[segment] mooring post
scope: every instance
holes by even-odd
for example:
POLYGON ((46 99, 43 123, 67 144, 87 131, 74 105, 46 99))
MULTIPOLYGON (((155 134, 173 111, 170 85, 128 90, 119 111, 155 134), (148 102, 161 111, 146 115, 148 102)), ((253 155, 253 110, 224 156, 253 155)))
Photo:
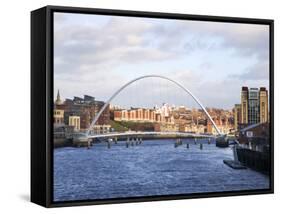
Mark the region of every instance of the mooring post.
POLYGON ((89 137, 87 144, 87 149, 90 149, 91 143, 91 139, 89 137))
POLYGON ((107 146, 109 150, 111 148, 110 139, 108 139, 107 146))

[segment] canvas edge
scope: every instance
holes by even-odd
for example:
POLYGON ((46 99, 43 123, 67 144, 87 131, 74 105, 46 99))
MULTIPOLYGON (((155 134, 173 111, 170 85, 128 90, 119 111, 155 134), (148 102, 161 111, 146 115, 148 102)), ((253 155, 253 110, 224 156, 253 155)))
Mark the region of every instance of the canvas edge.
MULTIPOLYGON (((44 91, 42 91, 42 96, 45 92, 46 99, 45 114, 46 118, 45 129, 46 131, 44 148, 45 148, 46 162, 44 163, 46 176, 45 177, 45 192, 40 193, 45 196, 45 201, 38 200, 31 196, 31 201, 46 207, 57 207, 76 206, 87 205, 110 204, 120 203, 143 202, 185 199, 205 198, 216 197, 237 196, 248 195, 267 194, 274 193, 274 116, 274 80, 273 76, 274 64, 274 20, 270 19, 258 19, 235 17, 213 16, 166 13, 139 11, 117 10, 93 8, 70 7, 58 6, 47 6, 31 12, 33 13, 40 10, 45 11, 45 17, 42 21, 46 23, 45 34, 46 38, 45 41, 46 49, 44 58, 46 63, 45 72, 45 79, 46 87, 44 91), (53 173, 52 168, 52 147, 50 144, 51 140, 52 126, 51 120, 52 110, 51 101, 53 98, 53 42, 53 12, 83 13, 88 14, 95 14, 138 17, 159 18, 191 20, 236 23, 261 24, 270 25, 270 106, 270 116, 271 120, 270 127, 271 138, 272 142, 271 147, 271 174, 270 178, 271 184, 269 189, 261 190, 231 192, 205 193, 184 195, 170 196, 141 197, 135 198, 126 198, 97 200, 81 201, 61 202, 53 202, 52 198, 53 190, 53 185, 52 178, 53 173)), ((31 122, 35 119, 35 114, 31 112, 31 122)), ((32 155, 31 160, 36 160, 36 155, 32 155)), ((31 170, 31 177, 35 174, 34 170, 31 170)), ((34 71, 31 67, 31 76, 33 76, 34 71)), ((31 148, 35 142, 31 141, 31 148)), ((33 88, 37 85, 32 82, 33 88)), ((34 97, 31 102, 34 106, 34 97)), ((31 57, 34 61, 32 57, 34 53, 31 53, 31 57)), ((34 131, 31 129, 32 135, 34 131)), ((41 180, 43 178, 39 176, 41 180)))

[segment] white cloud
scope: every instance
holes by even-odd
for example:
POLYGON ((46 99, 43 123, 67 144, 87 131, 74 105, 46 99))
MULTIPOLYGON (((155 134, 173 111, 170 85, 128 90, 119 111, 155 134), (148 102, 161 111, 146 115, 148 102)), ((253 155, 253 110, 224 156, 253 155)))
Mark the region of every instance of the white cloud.
MULTIPOLYGON (((133 76, 141 75, 148 71, 154 71, 158 74, 164 74, 186 85, 209 106, 224 103, 225 106, 230 106, 234 98, 229 96, 236 86, 235 91, 240 90, 241 84, 251 79, 264 80, 268 79, 268 53, 269 47, 268 28, 263 25, 257 25, 222 23, 186 21, 163 20, 119 17, 95 19, 95 16, 88 16, 87 20, 73 22, 64 14, 55 15, 55 56, 54 60, 55 66, 55 89, 60 88, 61 92, 65 91, 65 96, 69 97, 88 93, 101 99, 105 99, 133 76), (225 79, 215 82, 216 73, 213 78, 207 79, 193 67, 185 67, 184 61, 196 53, 202 57, 196 61, 201 70, 212 70, 216 68, 215 64, 223 63, 218 57, 215 62, 206 57, 206 53, 213 53, 214 49, 226 55, 230 53, 238 63, 240 58, 260 61, 243 71, 239 71, 240 75, 234 74, 227 76, 236 80, 225 79), (169 64, 183 64, 181 69, 175 68, 168 72, 165 66, 169 64), (139 70, 143 67, 143 72, 138 74, 134 69, 119 71, 125 66, 132 66, 139 70)), ((148 97, 151 91, 156 90, 144 85, 139 93, 145 89, 148 97)), ((170 90, 167 95, 176 94, 176 90, 170 90)), ((78 19, 82 15, 76 14, 78 19)), ((226 71, 230 70, 226 67, 226 71)))
POLYGON ((261 61, 263 62, 259 62, 252 66, 246 69, 246 70, 243 74, 237 75, 233 75, 230 77, 238 78, 242 80, 265 80, 263 81, 269 80, 269 62, 267 61, 261 61))

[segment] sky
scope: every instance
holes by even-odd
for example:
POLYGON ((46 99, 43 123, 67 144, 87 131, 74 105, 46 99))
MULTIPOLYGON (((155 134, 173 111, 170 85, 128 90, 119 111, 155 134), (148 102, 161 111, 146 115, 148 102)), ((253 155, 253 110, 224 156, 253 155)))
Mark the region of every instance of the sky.
MULTIPOLYGON (((140 76, 155 74, 170 78, 182 85, 194 94, 205 107, 211 107, 229 109, 233 108, 235 103, 240 103, 241 86, 269 88, 269 25, 244 24, 198 21, 160 19, 129 17, 62 13, 55 12, 54 17, 54 97, 60 89, 60 94, 63 99, 86 94, 93 96, 98 100, 106 101, 118 89, 131 80, 140 76)), ((148 78, 136 82, 122 91, 111 104, 122 106, 147 106, 160 105, 164 102, 177 105, 184 105, 188 107, 196 107, 194 100, 187 94, 173 83, 157 78, 148 78)))

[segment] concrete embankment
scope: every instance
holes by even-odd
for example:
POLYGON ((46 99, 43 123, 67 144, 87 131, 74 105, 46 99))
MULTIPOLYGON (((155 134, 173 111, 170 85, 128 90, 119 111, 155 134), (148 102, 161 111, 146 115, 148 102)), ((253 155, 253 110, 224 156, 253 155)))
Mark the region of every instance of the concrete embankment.
POLYGON ((73 143, 71 139, 54 139, 54 148, 69 147, 73 146, 73 143))

